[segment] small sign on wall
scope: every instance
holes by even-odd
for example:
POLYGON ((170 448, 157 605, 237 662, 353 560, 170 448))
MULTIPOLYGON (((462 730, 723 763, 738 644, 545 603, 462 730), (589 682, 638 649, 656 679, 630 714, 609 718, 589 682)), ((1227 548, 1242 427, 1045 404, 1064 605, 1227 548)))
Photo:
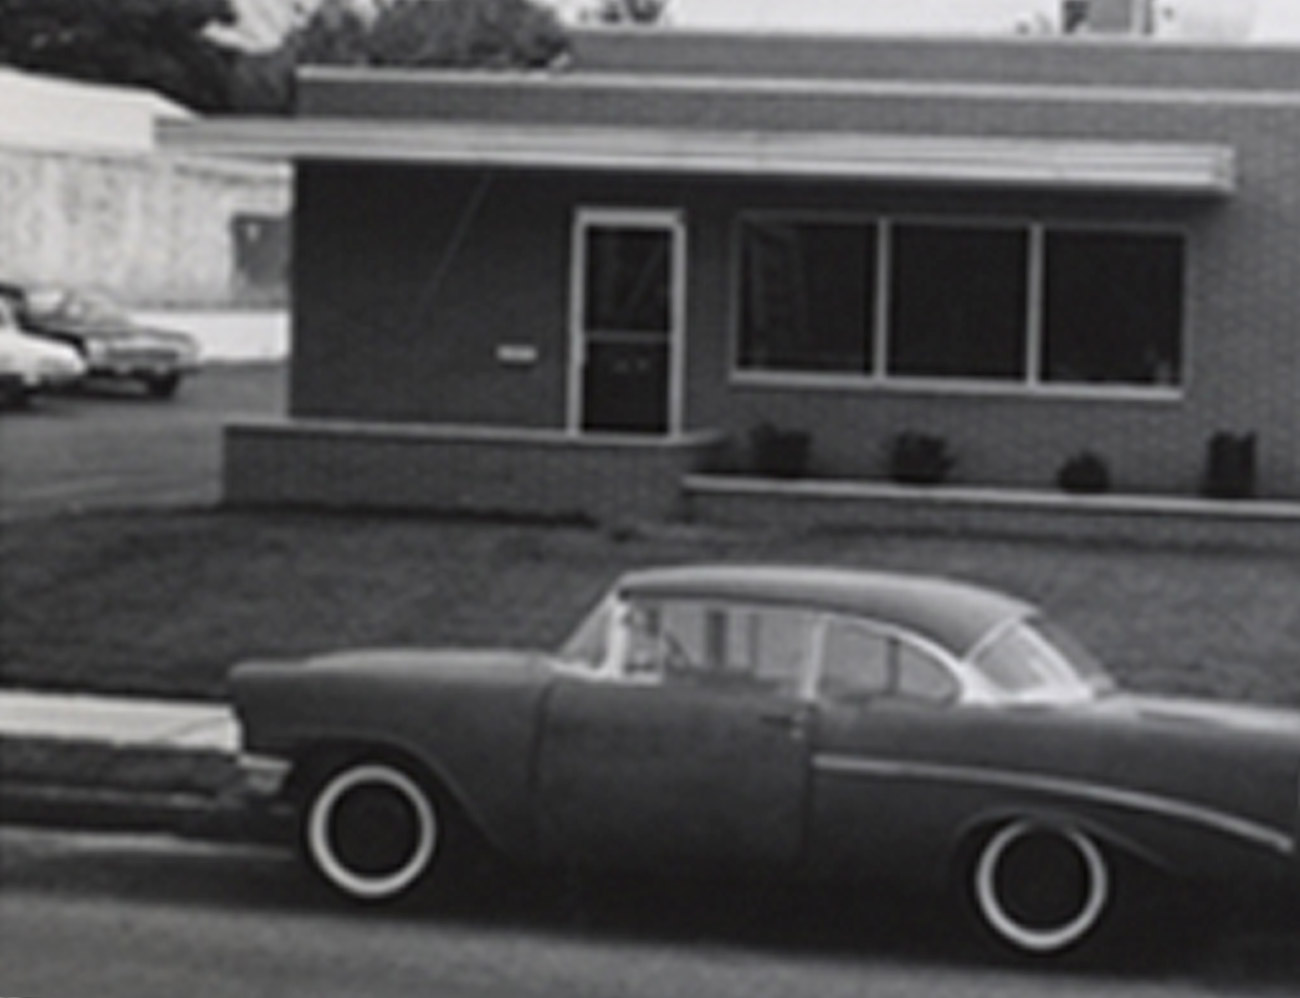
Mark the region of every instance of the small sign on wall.
POLYGON ((496 345, 496 356, 498 363, 507 366, 532 366, 538 362, 538 348, 532 344, 504 343, 496 345))

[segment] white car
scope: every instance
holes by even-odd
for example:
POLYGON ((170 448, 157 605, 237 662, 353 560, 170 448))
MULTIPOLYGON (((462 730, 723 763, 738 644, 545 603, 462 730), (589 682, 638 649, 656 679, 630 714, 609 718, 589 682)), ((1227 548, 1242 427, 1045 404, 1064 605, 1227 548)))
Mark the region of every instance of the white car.
POLYGON ((21 406, 34 393, 74 384, 86 375, 86 363, 76 349, 68 345, 25 334, 19 327, 7 302, 0 299, 0 406, 7 407, 21 406))

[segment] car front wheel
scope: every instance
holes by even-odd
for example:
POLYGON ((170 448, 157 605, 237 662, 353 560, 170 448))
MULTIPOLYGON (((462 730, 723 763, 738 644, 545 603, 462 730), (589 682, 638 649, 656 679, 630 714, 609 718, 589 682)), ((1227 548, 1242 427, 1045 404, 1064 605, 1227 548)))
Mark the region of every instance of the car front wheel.
POLYGON ((1098 929, 1111 907, 1114 884, 1112 870, 1101 847, 1089 835, 1077 829, 1018 820, 1000 828, 982 844, 970 869, 972 899, 978 919, 1000 942, 1021 953, 1038 956, 1056 956, 1084 942, 1098 929))
POLYGON ((381 761, 363 761, 343 766, 319 782, 305 804, 302 820, 302 845, 312 868, 333 888, 356 901, 377 902, 392 900, 410 891, 429 875, 438 852, 441 828, 436 803, 420 779, 403 766, 381 761))

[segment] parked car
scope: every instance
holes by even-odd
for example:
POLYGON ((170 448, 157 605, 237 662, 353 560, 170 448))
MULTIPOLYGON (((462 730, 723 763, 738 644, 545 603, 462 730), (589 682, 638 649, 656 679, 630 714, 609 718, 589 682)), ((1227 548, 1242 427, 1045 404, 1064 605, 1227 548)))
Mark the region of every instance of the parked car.
POLYGON ((235 667, 230 680, 251 779, 297 809, 301 854, 328 886, 359 902, 385 902, 446 871, 466 830, 520 863, 653 874, 770 876, 833 881, 900 877, 914 886, 957 887, 977 926, 993 940, 1022 954, 1055 956, 1108 933, 1124 903, 1156 881, 1204 887, 1268 882, 1295 889, 1300 811, 1300 712, 1121 693, 1096 658, 1031 604, 981 587, 931 577, 794 567, 690 566, 627 573, 555 652, 396 649, 345 651, 294 662, 252 662, 235 667))
POLYGON ((88 378, 140 384, 152 397, 172 398, 184 377, 199 369, 199 345, 193 337, 182 332, 152 328, 136 322, 127 311, 107 297, 60 288, 25 288, 5 283, 0 286, 0 296, 10 301, 23 328, 32 334, 73 346, 85 361, 88 378))
POLYGON ((8 303, 0 297, 0 407, 20 407, 35 393, 64 388, 80 380, 86 374, 86 366, 77 351, 69 346, 25 334, 20 328, 8 303))

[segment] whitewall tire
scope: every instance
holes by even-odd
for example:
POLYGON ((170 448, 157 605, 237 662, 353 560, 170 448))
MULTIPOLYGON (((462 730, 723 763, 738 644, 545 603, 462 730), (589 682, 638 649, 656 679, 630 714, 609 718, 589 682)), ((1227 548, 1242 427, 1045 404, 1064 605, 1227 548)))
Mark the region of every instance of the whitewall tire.
POLYGON ((1100 926, 1113 901, 1113 874, 1102 850, 1090 836, 1076 829, 1018 820, 999 829, 983 844, 972 867, 972 895, 977 917, 1001 942, 1022 953, 1039 956, 1058 955, 1084 942, 1100 926))
POLYGON ((418 779, 402 767, 382 762, 367 761, 341 767, 319 783, 305 805, 302 824, 302 845, 310 865, 334 889, 355 900, 367 902, 391 901, 417 886, 431 871, 439 846, 440 824, 434 800, 418 779))

